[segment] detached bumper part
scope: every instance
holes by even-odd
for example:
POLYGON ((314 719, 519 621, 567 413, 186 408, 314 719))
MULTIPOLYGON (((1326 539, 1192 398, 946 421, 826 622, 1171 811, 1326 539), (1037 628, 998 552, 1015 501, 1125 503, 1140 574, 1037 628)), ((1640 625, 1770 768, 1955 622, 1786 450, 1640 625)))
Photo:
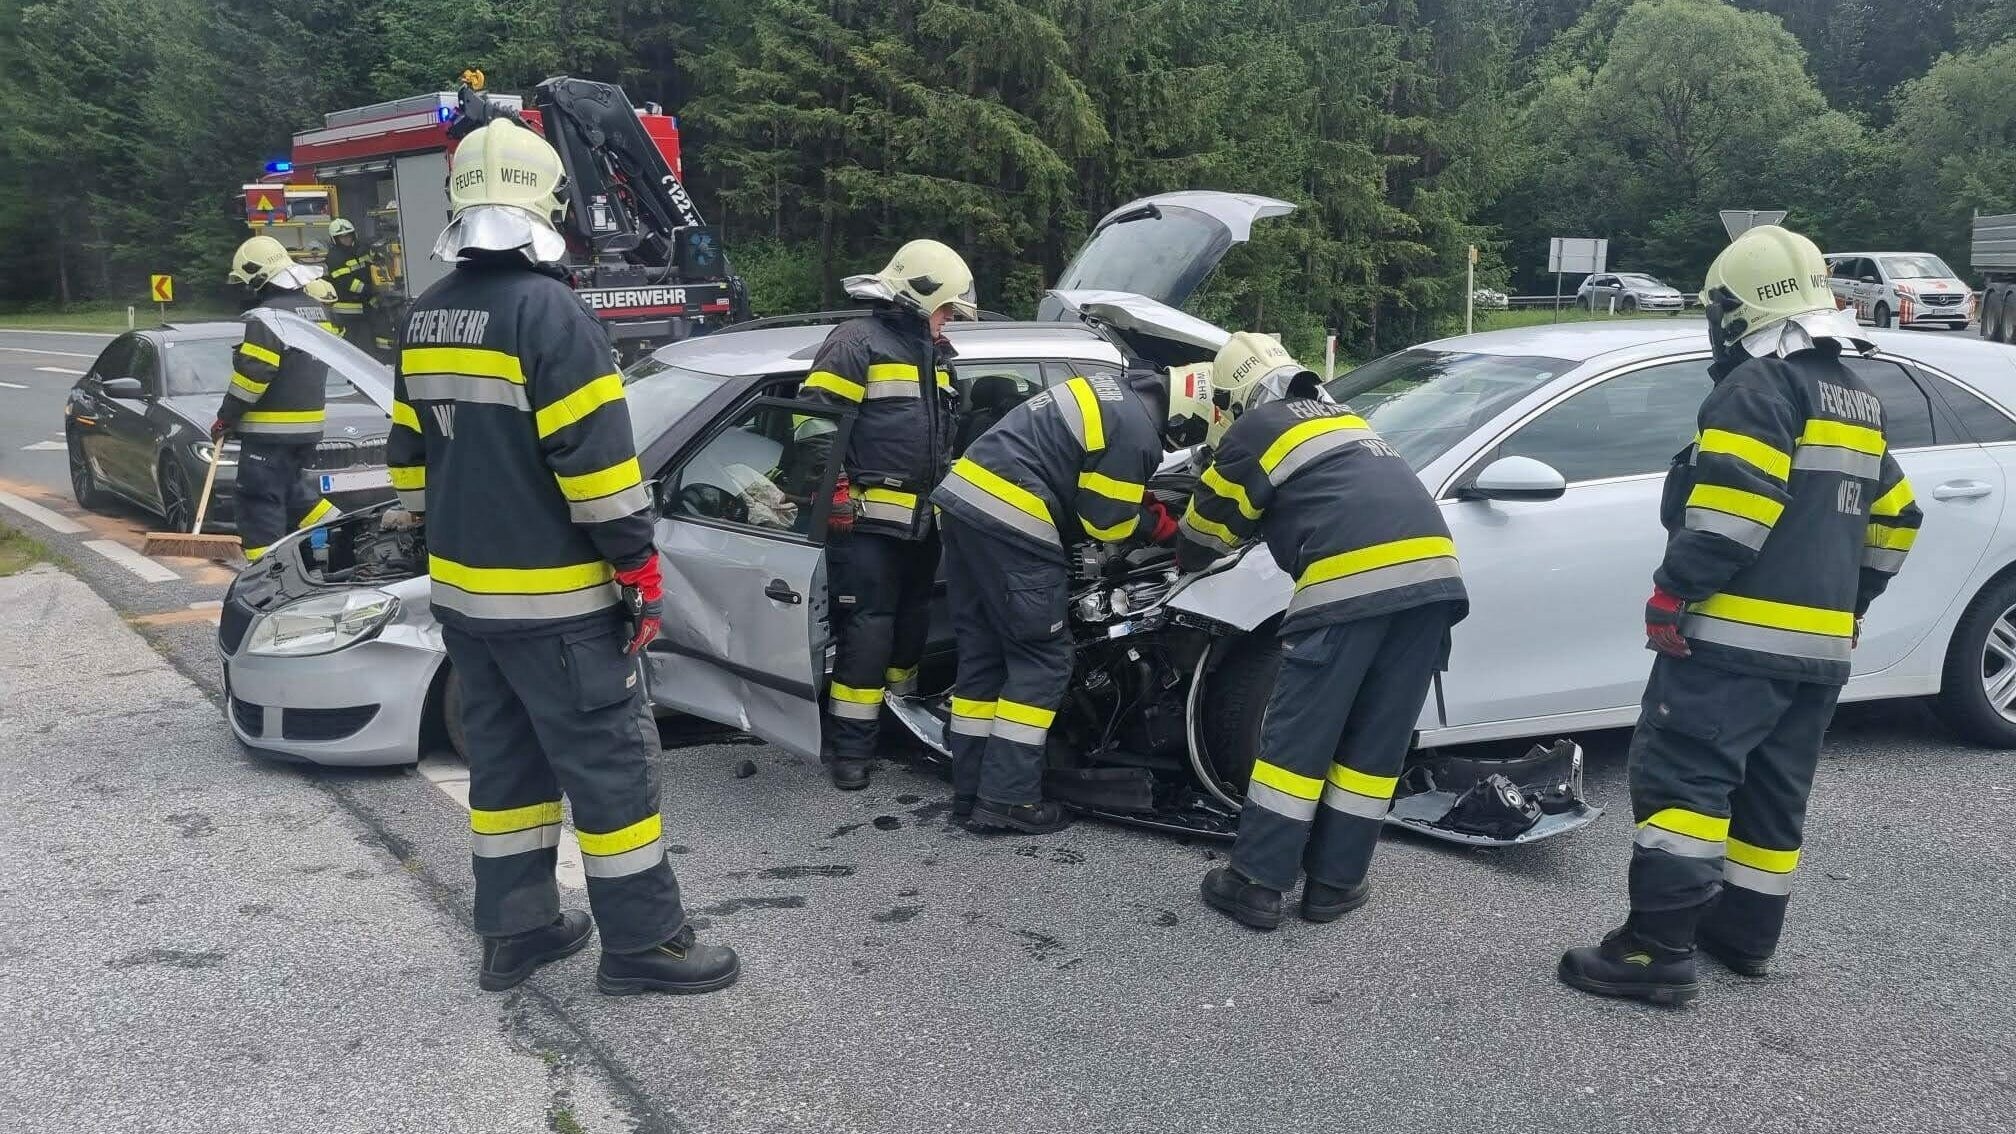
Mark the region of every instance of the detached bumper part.
POLYGON ((1583 752, 1573 741, 1562 739, 1548 745, 1536 745, 1523 756, 1512 760, 1484 760, 1444 756, 1429 756, 1411 763, 1401 782, 1388 822, 1431 837, 1474 846, 1502 846, 1539 841, 1586 826, 1603 813, 1583 797, 1583 752))

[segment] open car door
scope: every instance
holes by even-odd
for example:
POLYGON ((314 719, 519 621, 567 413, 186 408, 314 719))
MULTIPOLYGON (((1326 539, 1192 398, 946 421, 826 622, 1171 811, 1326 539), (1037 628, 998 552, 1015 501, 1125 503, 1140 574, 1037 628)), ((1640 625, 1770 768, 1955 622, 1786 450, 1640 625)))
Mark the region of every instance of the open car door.
POLYGON ((665 470, 659 482, 655 536, 664 568, 666 598, 662 634, 649 649, 648 680, 653 703, 747 731, 802 756, 817 757, 820 750, 820 697, 830 625, 824 547, 839 455, 844 452, 853 414, 785 398, 760 398, 737 407, 665 470))

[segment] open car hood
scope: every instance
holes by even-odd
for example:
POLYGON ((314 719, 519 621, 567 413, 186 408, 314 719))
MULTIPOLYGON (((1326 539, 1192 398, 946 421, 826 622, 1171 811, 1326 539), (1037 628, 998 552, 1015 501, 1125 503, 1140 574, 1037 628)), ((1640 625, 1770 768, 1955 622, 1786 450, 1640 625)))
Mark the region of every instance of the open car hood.
POLYGON ((306 351, 343 377, 389 417, 393 400, 391 370, 351 343, 292 313, 270 309, 257 309, 247 314, 268 324, 287 345, 306 351))
MULTIPOLYGON (((1262 218, 1286 215, 1296 208, 1292 203, 1259 195, 1203 190, 1162 193, 1131 202, 1104 216, 1058 280, 1057 291, 1130 292, 1176 308, 1186 303, 1234 245, 1249 240, 1253 223, 1262 218)), ((1064 319, 1070 316, 1052 295, 1039 304, 1039 319, 1064 319)))
POLYGON ((1119 341, 1126 352, 1167 367, 1211 360, 1230 335, 1221 328, 1166 304, 1135 293, 1103 290, 1054 290, 1046 293, 1045 304, 1056 304, 1062 318, 1078 317, 1119 341))

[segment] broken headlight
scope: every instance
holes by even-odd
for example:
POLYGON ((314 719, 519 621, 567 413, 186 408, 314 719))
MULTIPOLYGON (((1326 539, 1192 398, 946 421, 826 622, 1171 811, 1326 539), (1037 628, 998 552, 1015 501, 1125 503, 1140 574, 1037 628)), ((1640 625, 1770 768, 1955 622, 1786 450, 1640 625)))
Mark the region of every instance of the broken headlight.
POLYGON ((360 590, 304 598, 261 616, 252 626, 244 651, 258 656, 306 656, 333 652, 375 635, 396 613, 399 601, 393 595, 377 590, 360 590))

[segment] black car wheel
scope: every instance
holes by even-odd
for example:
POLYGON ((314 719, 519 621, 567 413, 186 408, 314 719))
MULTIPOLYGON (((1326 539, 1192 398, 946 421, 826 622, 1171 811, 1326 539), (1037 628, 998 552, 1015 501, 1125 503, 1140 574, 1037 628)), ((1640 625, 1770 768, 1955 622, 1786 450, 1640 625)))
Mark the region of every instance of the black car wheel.
POLYGON ((1211 769, 1230 796, 1242 799, 1260 746, 1266 708, 1281 665, 1281 645, 1272 633, 1254 634, 1220 646, 1226 655, 1208 675, 1202 705, 1208 706, 1199 729, 1211 769))
POLYGON ((74 431, 66 430, 66 446, 69 477, 74 499, 81 507, 95 512, 110 503, 110 496, 98 483, 80 439, 74 431))
POLYGON ((2004 577, 1989 584, 1969 605, 1957 625, 1947 652, 1937 704, 1941 718, 1971 741, 1995 748, 2016 748, 2016 577, 2004 577))
POLYGON ((157 473, 161 496, 161 515, 170 531, 190 532, 195 520, 195 490, 191 487, 188 477, 173 458, 164 454, 160 460, 157 473))
POLYGON ((1891 327, 1891 312, 1887 304, 1879 303, 1874 309, 1873 324, 1880 329, 1887 329, 1891 327))
POLYGON ((1627 313, 1636 313, 1638 310, 1638 301, 1636 297, 1631 295, 1626 295, 1622 300, 1620 304, 1620 311, 1627 313))

